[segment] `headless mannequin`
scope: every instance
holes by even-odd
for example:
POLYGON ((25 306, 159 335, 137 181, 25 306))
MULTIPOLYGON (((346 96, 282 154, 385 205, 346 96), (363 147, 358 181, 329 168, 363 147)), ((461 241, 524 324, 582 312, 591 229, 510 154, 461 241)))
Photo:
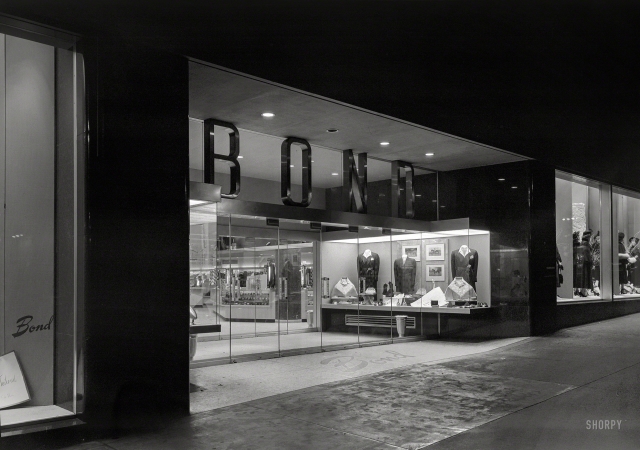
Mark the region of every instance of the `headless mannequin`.
POLYGON ((372 253, 370 249, 366 249, 363 253, 363 256, 367 258, 371 256, 371 252, 372 253))
POLYGON ((469 252, 469 248, 468 246, 463 244, 460 248, 459 251, 463 256, 466 256, 469 252))

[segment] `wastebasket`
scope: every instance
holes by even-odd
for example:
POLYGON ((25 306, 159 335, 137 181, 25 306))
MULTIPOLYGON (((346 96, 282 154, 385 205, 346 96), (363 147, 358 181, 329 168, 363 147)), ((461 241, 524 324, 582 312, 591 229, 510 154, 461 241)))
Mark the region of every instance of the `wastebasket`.
POLYGON ((197 334, 190 334, 189 339, 189 353, 190 361, 192 361, 196 353, 197 347, 197 334))
POLYGON ((406 320, 408 316, 404 315, 396 315, 395 317, 396 321, 396 325, 398 334, 399 337, 403 337, 405 336, 406 324, 406 320))
POLYGON ((307 310, 307 320, 308 328, 312 328, 314 327, 313 323, 314 315, 314 311, 312 310, 307 310))

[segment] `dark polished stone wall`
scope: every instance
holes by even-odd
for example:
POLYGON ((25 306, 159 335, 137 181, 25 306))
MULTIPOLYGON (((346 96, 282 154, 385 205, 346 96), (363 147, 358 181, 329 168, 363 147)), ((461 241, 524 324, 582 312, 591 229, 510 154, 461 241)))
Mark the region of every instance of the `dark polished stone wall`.
POLYGON ((189 414, 188 289, 188 249, 189 229, 187 192, 188 180, 188 72, 185 58, 105 39, 85 44, 88 113, 90 134, 87 168, 86 371, 87 387, 85 416, 91 426, 106 429, 143 425, 172 414, 189 414))
POLYGON ((621 316, 640 312, 640 299, 628 300, 608 301, 588 303, 567 303, 557 305, 556 322, 558 329, 580 325, 621 316))

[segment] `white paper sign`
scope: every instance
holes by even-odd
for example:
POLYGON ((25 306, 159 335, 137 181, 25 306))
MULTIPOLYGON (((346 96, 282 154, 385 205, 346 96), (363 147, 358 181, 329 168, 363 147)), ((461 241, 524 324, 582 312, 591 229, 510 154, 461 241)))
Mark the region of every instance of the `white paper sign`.
POLYGON ((0 357, 0 409, 9 407, 29 401, 30 397, 23 374, 17 359, 15 352, 10 352, 5 355, 0 357))

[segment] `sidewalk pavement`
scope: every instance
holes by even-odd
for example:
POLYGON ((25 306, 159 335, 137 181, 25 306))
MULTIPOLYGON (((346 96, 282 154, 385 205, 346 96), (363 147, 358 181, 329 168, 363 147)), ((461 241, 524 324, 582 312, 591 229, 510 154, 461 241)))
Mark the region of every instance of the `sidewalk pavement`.
MULTIPOLYGON (((526 339, 448 359, 414 360, 410 357, 396 358, 396 363, 311 386, 292 386, 293 390, 271 394, 263 391, 235 402, 227 399, 213 409, 178 420, 162 430, 127 435, 120 438, 79 443, 40 434, 29 437, 2 439, 11 448, 87 450, 188 449, 428 449, 433 450, 456 449, 636 449, 640 448, 640 313, 560 331, 550 336, 526 339)), ((374 367, 372 348, 350 350, 350 356, 337 352, 317 354, 320 364, 328 358, 335 358, 324 365, 339 369, 343 366, 356 367, 364 361, 374 367)), ((396 351, 403 356, 400 346, 434 345, 430 340, 412 343, 375 347, 377 351, 396 351)), ((282 358, 285 367, 296 365, 289 358, 282 358)), ((246 377, 236 388, 252 381, 246 377)), ((301 368, 297 378, 308 372, 301 368)), ((243 363, 233 366, 251 368, 243 363)))

